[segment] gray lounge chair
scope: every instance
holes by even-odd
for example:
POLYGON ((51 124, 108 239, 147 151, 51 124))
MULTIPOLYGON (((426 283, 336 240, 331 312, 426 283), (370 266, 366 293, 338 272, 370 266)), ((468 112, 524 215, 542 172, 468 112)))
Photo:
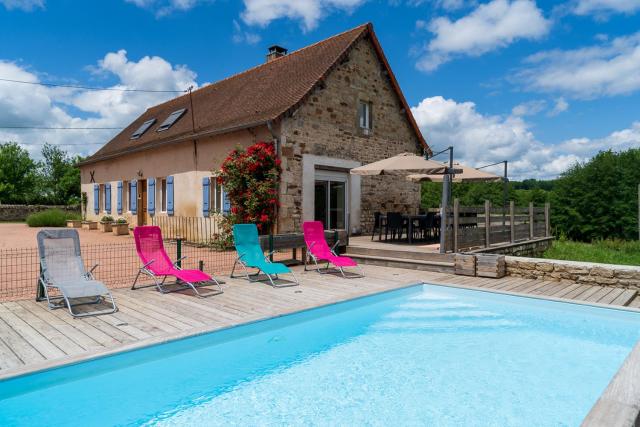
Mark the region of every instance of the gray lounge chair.
POLYGON ((66 306, 72 316, 77 317, 115 313, 117 309, 113 296, 102 282, 96 281, 92 273, 98 265, 86 271, 81 255, 78 231, 74 229, 60 229, 58 230, 42 230, 38 232, 37 237, 41 271, 39 281, 50 309, 62 308, 66 306), (72 308, 83 305, 107 303, 106 296, 110 299, 110 308, 79 313, 72 308), (50 296, 51 289, 58 289, 62 296, 50 296))

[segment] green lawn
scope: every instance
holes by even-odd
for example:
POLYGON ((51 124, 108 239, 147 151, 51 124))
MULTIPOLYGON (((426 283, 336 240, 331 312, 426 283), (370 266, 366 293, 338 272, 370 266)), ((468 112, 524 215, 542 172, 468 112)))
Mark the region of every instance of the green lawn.
POLYGON ((634 265, 640 265, 640 241, 605 240, 597 241, 590 243, 575 242, 561 238, 553 242, 552 247, 543 254, 543 258, 565 260, 593 262, 613 264, 634 265))

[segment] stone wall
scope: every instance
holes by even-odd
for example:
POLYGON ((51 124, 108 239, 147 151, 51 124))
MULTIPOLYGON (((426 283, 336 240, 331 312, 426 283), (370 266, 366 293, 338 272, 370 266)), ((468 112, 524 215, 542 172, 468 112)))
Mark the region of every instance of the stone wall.
POLYGON ((508 255, 506 259, 507 275, 525 278, 560 282, 570 284, 576 283, 594 285, 608 286, 640 290, 640 267, 582 262, 544 259, 512 257, 508 255))
POLYGON ((35 205, 8 205, 0 204, 0 221, 23 221, 31 214, 50 209, 60 209, 72 213, 76 213, 80 214, 80 206, 35 205))
MULTIPOLYGON (((408 121, 401 102, 395 92, 370 40, 366 38, 356 43, 346 60, 342 61, 327 77, 323 88, 317 89, 293 115, 283 121, 281 129, 282 143, 281 147, 283 172, 280 193, 281 208, 279 212, 280 232, 299 230, 303 219, 302 192, 303 158, 305 154, 330 158, 351 160, 366 164, 404 152, 422 152, 418 138, 408 121), (370 102, 372 106, 372 131, 368 136, 358 127, 358 101, 370 102)), ((363 177, 361 182, 360 231, 368 232, 372 229, 374 211, 389 211, 416 212, 420 198, 419 185, 397 177, 377 176, 373 177, 363 177)))

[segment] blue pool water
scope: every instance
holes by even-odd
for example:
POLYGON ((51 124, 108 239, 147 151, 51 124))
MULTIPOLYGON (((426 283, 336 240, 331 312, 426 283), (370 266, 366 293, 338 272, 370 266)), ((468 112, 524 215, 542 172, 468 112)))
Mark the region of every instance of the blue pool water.
POLYGON ((430 285, 423 285, 291 315, 10 380, 0 382, 0 426, 110 425, 189 426, 225 425, 423 425, 455 426, 466 425, 522 426, 578 425, 597 399, 640 336, 640 316, 635 313, 430 285))

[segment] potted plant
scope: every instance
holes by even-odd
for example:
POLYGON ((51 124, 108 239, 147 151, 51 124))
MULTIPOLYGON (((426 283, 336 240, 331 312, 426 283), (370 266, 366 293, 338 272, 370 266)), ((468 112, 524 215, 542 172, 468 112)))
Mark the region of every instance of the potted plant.
POLYGON ((100 227, 103 232, 112 232, 112 225, 115 219, 111 216, 107 215, 102 217, 100 223, 100 227))
POLYGON ((129 233, 128 223, 126 219, 121 217, 116 220, 116 221, 112 223, 112 231, 114 235, 128 235, 129 233))
POLYGON ((69 228, 81 228, 82 226, 82 220, 80 219, 67 219, 66 222, 66 226, 69 228))
POLYGON ((86 221, 82 221, 82 228, 84 229, 93 230, 97 230, 98 228, 98 223, 97 221, 85 220, 86 221))

